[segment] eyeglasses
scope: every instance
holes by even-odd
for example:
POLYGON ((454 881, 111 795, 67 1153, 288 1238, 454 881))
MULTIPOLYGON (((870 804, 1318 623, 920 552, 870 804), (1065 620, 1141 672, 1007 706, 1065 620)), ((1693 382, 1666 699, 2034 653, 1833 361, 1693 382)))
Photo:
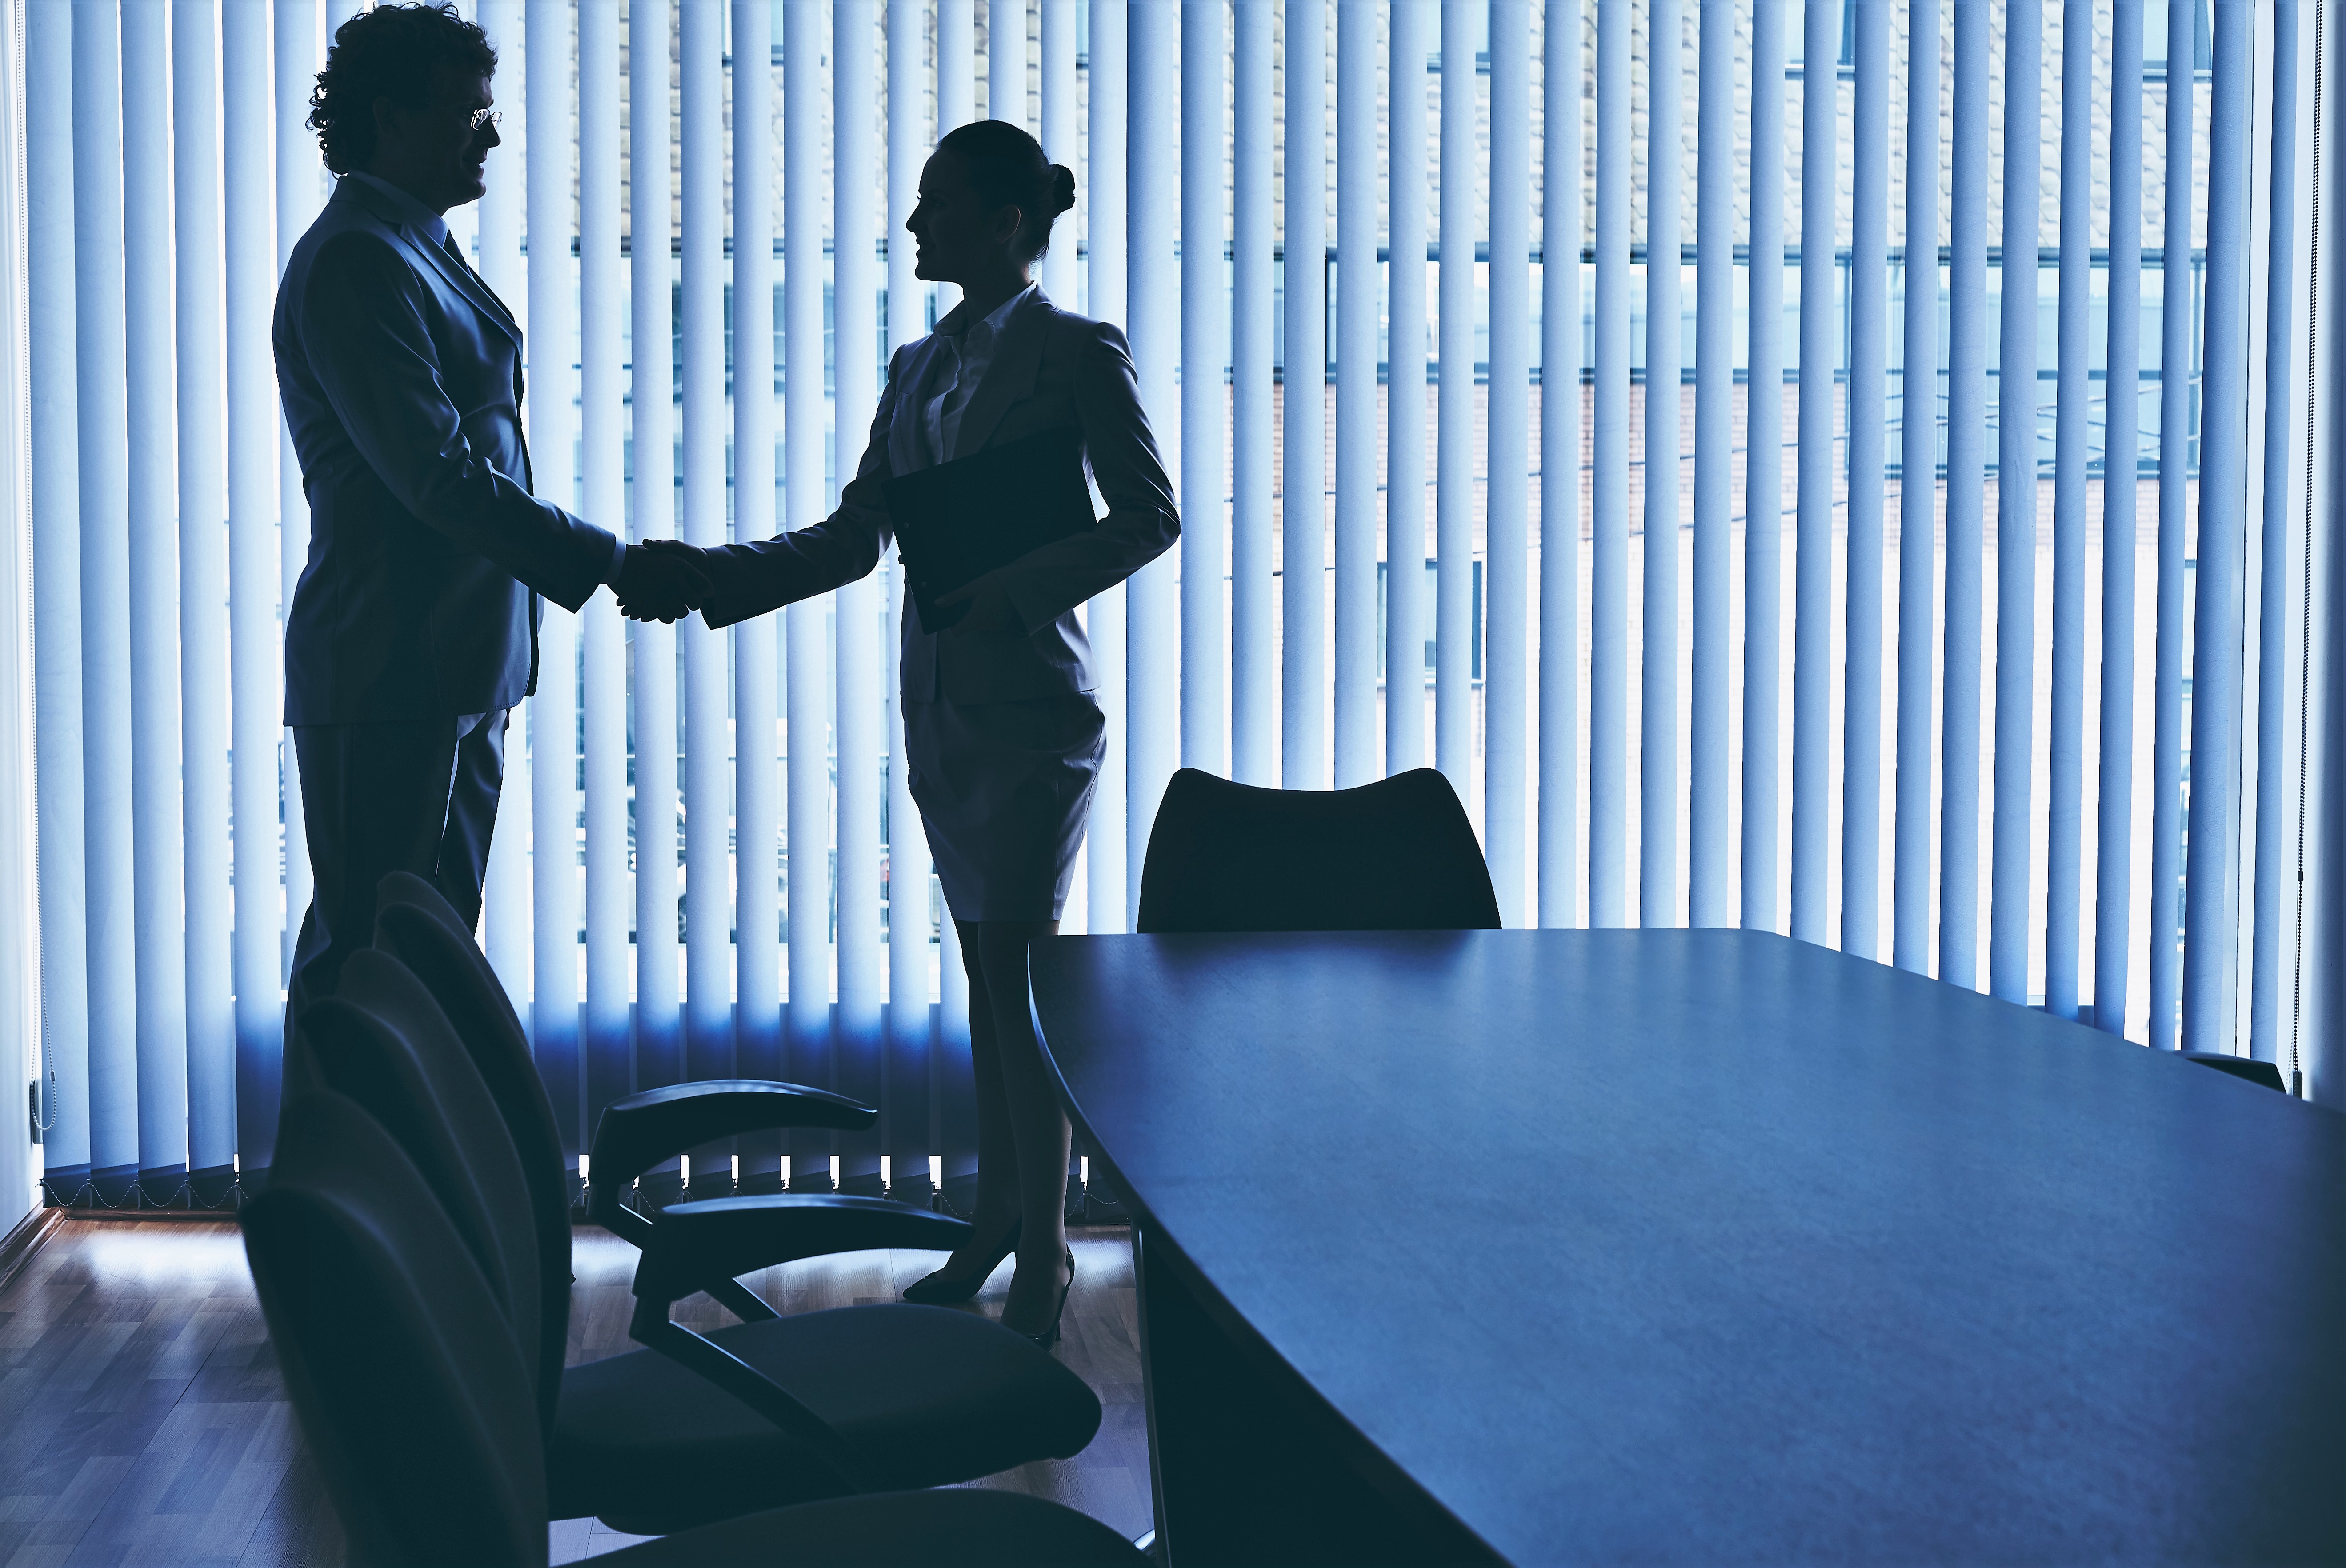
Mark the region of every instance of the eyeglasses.
POLYGON ((504 116, 503 111, 491 108, 484 108, 469 113, 469 128, 476 134, 484 125, 501 125, 504 116))

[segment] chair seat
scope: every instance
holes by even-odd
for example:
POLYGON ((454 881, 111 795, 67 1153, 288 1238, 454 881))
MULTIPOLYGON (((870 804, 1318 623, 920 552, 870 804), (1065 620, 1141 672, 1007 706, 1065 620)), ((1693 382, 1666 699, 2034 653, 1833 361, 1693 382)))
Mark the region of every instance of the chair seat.
MULTIPOLYGON (((843 1308, 731 1326, 709 1337, 770 1378, 839 1431, 892 1488, 925 1488, 979 1478, 1035 1459, 1071 1457, 1089 1443, 1102 1418, 1090 1388, 1047 1353, 984 1317, 940 1308, 889 1304, 843 1308)), ((742 1512, 835 1496, 841 1490, 804 1450, 738 1400, 648 1349, 569 1368, 564 1374, 546 1467, 550 1518, 597 1514, 621 1532, 665 1534, 742 1512)))
POLYGON ((1107 1526, 1063 1506, 1023 1494, 974 1489, 869 1495, 805 1505, 787 1512, 756 1514, 630 1547, 593 1560, 616 1568, 705 1568, 732 1564, 821 1565, 825 1568, 910 1568, 947 1563, 973 1568, 1138 1568, 1151 1561, 1107 1526))

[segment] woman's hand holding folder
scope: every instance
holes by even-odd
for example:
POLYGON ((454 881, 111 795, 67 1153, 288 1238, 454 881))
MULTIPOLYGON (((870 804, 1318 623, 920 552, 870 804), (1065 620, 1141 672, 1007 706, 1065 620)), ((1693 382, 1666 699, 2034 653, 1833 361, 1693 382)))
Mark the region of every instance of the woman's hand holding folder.
POLYGON ((1017 613, 1002 584, 999 571, 984 573, 961 586, 939 596, 937 602, 942 609, 966 603, 970 608, 947 629, 986 634, 1017 633, 1021 628, 1017 613))

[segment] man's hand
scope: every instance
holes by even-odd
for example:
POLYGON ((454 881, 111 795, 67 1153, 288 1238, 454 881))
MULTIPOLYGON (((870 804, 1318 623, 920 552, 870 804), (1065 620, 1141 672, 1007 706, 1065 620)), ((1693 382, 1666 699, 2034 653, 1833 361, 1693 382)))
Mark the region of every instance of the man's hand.
POLYGON ((1012 634, 1022 630, 1021 621, 997 575, 988 573, 937 598, 940 609, 965 602, 969 606, 967 614, 947 629, 984 634, 1012 634))
POLYGON ((701 559, 703 553, 680 542, 665 540, 627 545, 614 593, 622 612, 630 618, 671 623, 697 610, 709 595, 711 584, 701 559))

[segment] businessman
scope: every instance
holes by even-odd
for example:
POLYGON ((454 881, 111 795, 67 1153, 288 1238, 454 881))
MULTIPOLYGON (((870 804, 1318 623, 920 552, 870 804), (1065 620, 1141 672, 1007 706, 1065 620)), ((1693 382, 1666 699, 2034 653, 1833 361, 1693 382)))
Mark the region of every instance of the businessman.
POLYGON ((316 891, 296 943, 288 1015, 332 993, 345 959, 372 942, 376 883, 393 869, 429 879, 469 922, 476 921, 502 777, 507 713, 538 681, 536 632, 545 598, 575 612, 604 584, 637 616, 673 621, 696 608, 708 585, 690 563, 623 545, 611 533, 535 495, 521 421, 523 338, 511 312, 463 258, 443 215, 482 196, 486 157, 501 144, 490 87, 497 58, 488 37, 448 5, 378 5, 341 26, 316 84, 309 120, 337 183, 331 201, 291 253, 276 301, 272 339, 280 392, 311 514, 311 545, 287 616, 285 721, 292 729, 316 891))

